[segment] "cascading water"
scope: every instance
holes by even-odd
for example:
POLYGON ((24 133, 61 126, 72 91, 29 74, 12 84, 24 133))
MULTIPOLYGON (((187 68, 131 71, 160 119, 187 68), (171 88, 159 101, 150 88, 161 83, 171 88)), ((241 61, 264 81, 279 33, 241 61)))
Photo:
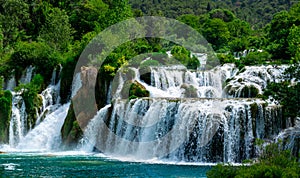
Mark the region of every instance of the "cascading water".
POLYGON ((17 93, 13 92, 12 110, 12 114, 10 122, 9 133, 9 145, 12 147, 16 146, 16 145, 26 132, 25 125, 26 127, 26 117, 25 104, 21 96, 20 97, 20 93, 17 93))
POLYGON ((64 122, 64 120, 67 114, 70 103, 61 106, 50 114, 47 115, 43 122, 42 122, 32 130, 23 138, 20 141, 16 147, 18 150, 27 151, 43 151, 56 150, 60 148, 61 138, 60 134, 60 130, 64 122))
MULTIPOLYGON (((249 77, 259 75, 254 71, 263 71, 259 80, 263 88, 270 79, 279 81, 285 67, 278 69, 268 67, 246 68, 245 72, 239 73, 232 63, 227 65, 219 66, 209 71, 196 71, 188 70, 182 66, 160 67, 151 67, 151 84, 141 80, 140 70, 131 68, 135 74, 132 80, 142 84, 150 93, 151 98, 145 98, 132 100, 122 99, 121 91, 127 77, 118 72, 118 84, 113 95, 113 103, 101 109, 88 125, 84 134, 84 142, 91 141, 83 147, 91 151, 95 146, 99 150, 114 157, 125 158, 131 160, 141 160, 157 158, 172 161, 213 162, 237 162, 257 156, 258 151, 254 144, 255 138, 272 139, 283 127, 281 120, 281 106, 273 105, 267 106, 266 102, 259 99, 238 99, 220 98, 229 95, 222 91, 228 79, 244 76, 249 77), (196 94, 191 99, 184 94, 192 87, 196 94)), ((244 80, 252 80, 248 78, 244 80)))
POLYGON ((224 89, 224 94, 222 94, 226 97, 231 97, 235 98, 242 97, 254 97, 252 93, 258 94, 262 94, 263 89, 266 88, 267 84, 270 82, 280 82, 284 80, 283 75, 285 69, 289 66, 285 65, 279 66, 273 66, 269 65, 267 66, 246 66, 244 71, 241 72, 231 78, 224 89))
MULTIPOLYGON (((60 82, 61 81, 57 80, 58 72, 54 69, 52 76, 50 85, 43 91, 39 95, 42 100, 42 104, 40 108, 37 108, 37 119, 35 123, 35 127, 29 125, 29 130, 27 130, 27 120, 26 107, 24 101, 22 97, 22 91, 17 93, 12 91, 13 95, 12 116, 11 116, 9 132, 9 144, 11 148, 15 148, 18 150, 41 150, 54 149, 58 148, 60 136, 60 130, 65 118, 68 111, 69 103, 62 106, 60 104, 60 98, 59 94, 60 86, 60 82)), ((26 83, 30 82, 33 75, 34 68, 30 66, 24 71, 26 71, 20 81, 26 83)))
MULTIPOLYGON (((242 99, 229 100, 217 99, 182 99, 160 98, 144 98, 129 101, 127 100, 116 100, 112 106, 109 105, 100 110, 88 126, 85 132, 85 138, 91 141, 92 145, 96 145, 99 150, 116 157, 126 156, 136 160, 142 160, 160 157, 175 161, 212 162, 239 162, 244 159, 255 157, 254 136, 264 138, 271 138, 271 135, 267 135, 261 131, 262 127, 255 127, 255 123, 261 123, 272 130, 272 125, 265 122, 269 120, 274 123, 278 123, 280 119, 274 118, 268 118, 267 109, 263 106, 264 102, 257 99, 248 100, 242 99), (264 117, 251 117, 255 114, 264 117), (256 105, 251 112, 252 105, 256 105), (155 142, 152 145, 146 142, 155 142), (258 110, 259 106, 263 110, 258 110), (106 124, 108 129, 104 128, 106 124)), ((277 114, 281 111, 273 109, 277 114)), ((89 146, 90 149, 94 147, 89 146)))

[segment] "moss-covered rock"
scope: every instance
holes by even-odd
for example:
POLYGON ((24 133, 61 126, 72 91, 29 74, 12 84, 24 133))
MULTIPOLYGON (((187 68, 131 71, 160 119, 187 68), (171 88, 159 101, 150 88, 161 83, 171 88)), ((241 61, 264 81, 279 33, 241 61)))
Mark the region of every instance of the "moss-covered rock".
POLYGON ((186 98, 194 98, 198 97, 197 90, 194 86, 186 84, 182 84, 184 85, 181 85, 181 89, 184 89, 185 90, 184 95, 186 98))
POLYGON ((71 58, 69 59, 67 59, 63 66, 61 74, 60 92, 61 102, 61 103, 65 103, 70 99, 71 93, 71 89, 73 78, 75 67, 77 62, 75 59, 71 58))
POLYGON ((255 86, 251 85, 252 86, 245 86, 241 91, 241 96, 239 97, 250 98, 254 98, 258 96, 259 92, 259 91, 255 86))
POLYGON ((81 128, 80 127, 78 122, 76 119, 73 107, 73 104, 71 104, 69 108, 68 113, 65 119, 65 121, 61 130, 61 135, 63 144, 68 148, 71 148, 76 146, 83 133, 81 128))
POLYGON ((129 92, 129 97, 133 96, 133 95, 137 97, 148 97, 150 96, 150 92, 147 90, 146 89, 143 85, 136 81, 135 81, 130 85, 129 92))
POLYGON ((8 143, 9 125, 11 115, 12 107, 12 95, 10 91, 0 91, 0 128, 0 143, 8 143))

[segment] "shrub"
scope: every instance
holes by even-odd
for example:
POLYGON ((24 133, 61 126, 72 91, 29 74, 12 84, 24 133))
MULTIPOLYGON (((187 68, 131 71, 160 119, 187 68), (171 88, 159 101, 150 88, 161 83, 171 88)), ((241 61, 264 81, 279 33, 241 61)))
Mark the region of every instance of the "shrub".
POLYGON ((9 120, 10 122, 10 120, 12 108, 12 95, 10 91, 4 91, 0 90, 0 127, 0 143, 6 143, 8 142, 9 120))
POLYGON ((221 177, 251 177, 255 178, 274 177, 298 177, 300 174, 300 170, 299 168, 300 164, 290 153, 290 151, 282 149, 281 143, 273 143, 266 146, 258 160, 259 162, 253 164, 249 166, 245 165, 239 166, 234 167, 229 165, 223 165, 219 164, 206 173, 208 178, 221 177))

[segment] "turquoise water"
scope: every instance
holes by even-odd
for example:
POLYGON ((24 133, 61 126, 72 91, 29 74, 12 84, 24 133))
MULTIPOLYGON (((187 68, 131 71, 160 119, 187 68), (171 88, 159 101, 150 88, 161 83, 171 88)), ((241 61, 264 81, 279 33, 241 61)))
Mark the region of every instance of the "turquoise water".
POLYGON ((1 177, 74 177, 206 177, 206 172, 211 168, 210 166, 190 165, 158 164, 134 162, 124 162, 103 157, 104 156, 92 155, 72 155, 45 153, 6 153, 4 154, 0 154, 0 169, 1 177))

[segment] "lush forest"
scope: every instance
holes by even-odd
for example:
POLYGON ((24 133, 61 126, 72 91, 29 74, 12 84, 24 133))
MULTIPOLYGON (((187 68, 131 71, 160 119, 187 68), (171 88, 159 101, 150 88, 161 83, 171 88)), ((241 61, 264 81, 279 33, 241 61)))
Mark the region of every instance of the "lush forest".
POLYGON ((143 0, 129 0, 134 10, 141 10, 144 14, 149 15, 161 15, 166 17, 175 18, 181 15, 188 14, 201 15, 209 12, 214 9, 227 9, 233 12, 237 17, 250 23, 252 28, 258 29, 263 27, 272 20, 274 14, 281 11, 290 9, 289 8, 298 1, 282 0, 276 0, 272 1, 264 0, 260 1, 246 0, 202 0, 204 1, 190 0, 183 1, 175 0, 149 0, 151 1, 143 0))
MULTIPOLYGON (((17 91, 24 89, 23 96, 25 101, 27 113, 34 118, 35 113, 34 108, 40 102, 37 94, 49 84, 53 69, 63 65, 61 87, 62 102, 66 102, 70 94, 73 72, 77 61, 82 51, 91 39, 104 29, 116 23, 132 17, 137 17, 145 15, 156 15, 174 18, 194 28, 204 36, 218 54, 221 63, 235 63, 240 69, 248 65, 272 64, 275 66, 281 64, 289 64, 293 66, 285 73, 291 80, 282 83, 269 85, 263 96, 258 96, 265 99, 270 96, 276 99, 283 105, 285 117, 294 119, 300 115, 300 84, 291 82, 300 79, 300 69, 298 63, 300 59, 300 5, 297 1, 281 0, 270 1, 236 0, 218 0, 206 1, 191 0, 187 1, 171 0, 132 0, 128 2, 124 0, 48 0, 44 1, 36 0, 0 0, 0 70, 1 84, 12 75, 20 78, 24 69, 30 65, 34 65, 37 74, 31 83, 25 85, 21 84, 17 87, 17 91), (233 54, 251 49, 247 56, 236 59, 233 54)), ((172 43, 167 43, 163 40, 159 39, 143 38, 121 45, 111 54, 107 58, 101 71, 107 80, 111 80, 118 69, 130 59, 142 53, 152 52, 165 55, 166 51, 171 49, 173 55, 178 57, 181 62, 190 68, 196 68, 198 64, 196 59, 190 57, 189 51, 172 43)), ((11 93, 2 91, 1 87, 0 96, 0 120, 5 124, 0 126, 6 127, 10 115, 7 111, 11 104, 11 93)), ((297 169, 294 158, 288 158, 287 162, 292 160, 292 169, 297 169)), ((286 152, 278 154, 275 159, 285 157, 286 152)), ((292 175, 298 170, 290 170, 292 175)), ((233 168, 235 174, 237 174, 237 169, 233 168)), ((290 165, 286 163, 285 168, 290 165)))

